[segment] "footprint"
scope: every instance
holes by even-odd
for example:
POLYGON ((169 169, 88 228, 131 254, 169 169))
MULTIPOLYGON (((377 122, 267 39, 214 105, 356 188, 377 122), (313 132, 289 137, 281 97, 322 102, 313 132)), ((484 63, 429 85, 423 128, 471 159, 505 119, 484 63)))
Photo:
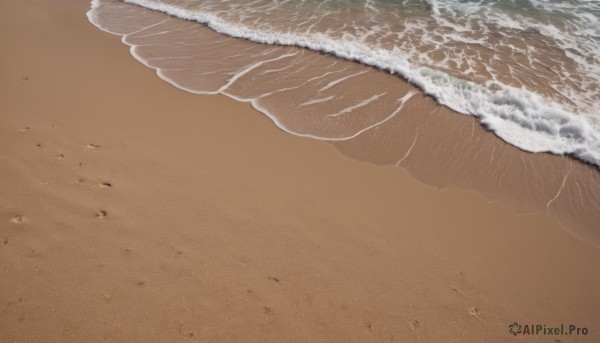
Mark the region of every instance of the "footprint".
POLYGON ((29 131, 31 128, 27 126, 22 128, 18 131, 24 132, 27 131, 29 131))
POLYGON ((101 147, 100 145, 91 143, 89 144, 85 147, 92 149, 97 149, 101 147))
POLYGON ((56 159, 64 159, 65 158, 64 154, 58 154, 56 157, 56 159))
POLYGON ((479 309, 477 307, 473 306, 468 311, 469 314, 478 318, 480 317, 481 313, 479 309))
POLYGON ((96 213, 96 217, 99 219, 103 219, 107 217, 108 215, 107 211, 103 210, 101 210, 96 213))
POLYGON ((29 251, 30 250, 27 256, 30 258, 35 259, 43 258, 45 255, 43 252, 35 249, 31 249, 30 247, 29 251))
POLYGON ((277 283, 281 282, 280 281, 280 279, 276 277, 270 276, 267 278, 269 279, 276 282, 277 283))
POLYGON ((36 148, 41 148, 42 146, 42 144, 40 143, 38 143, 33 146, 36 148))
POLYGON ((409 324, 412 330, 416 330, 421 328, 421 321, 418 319, 412 320, 409 324))
POLYGON ((12 222, 16 224, 21 224, 25 222, 25 218, 21 215, 16 215, 11 219, 11 223, 12 222))
POLYGON ((84 178, 78 178, 75 182, 75 183, 80 184, 86 181, 85 180, 84 178))
POLYGON ((111 188, 112 186, 113 185, 109 182, 100 182, 99 186, 103 188, 111 188))

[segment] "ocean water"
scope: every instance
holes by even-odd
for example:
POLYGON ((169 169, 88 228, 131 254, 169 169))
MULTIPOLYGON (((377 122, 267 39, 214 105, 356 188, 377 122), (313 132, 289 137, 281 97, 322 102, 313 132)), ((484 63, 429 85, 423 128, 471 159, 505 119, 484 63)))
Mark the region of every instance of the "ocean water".
POLYGON ((375 130, 396 116, 419 115, 420 111, 435 110, 435 104, 441 104, 459 113, 476 116, 483 125, 505 141, 525 151, 572 155, 600 167, 600 2, 592 0, 426 0, 345 0, 221 0, 94 0, 88 18, 99 28, 122 36, 138 60, 157 71, 160 77, 180 88, 195 93, 221 93, 249 103, 271 118, 280 128, 297 135, 336 141, 352 139, 370 130, 375 130))

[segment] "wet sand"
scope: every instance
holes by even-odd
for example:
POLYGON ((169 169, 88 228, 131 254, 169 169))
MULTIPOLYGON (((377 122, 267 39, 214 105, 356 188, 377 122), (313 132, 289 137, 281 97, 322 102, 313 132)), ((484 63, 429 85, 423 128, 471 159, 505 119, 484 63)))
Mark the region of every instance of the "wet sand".
MULTIPOLYGON (((530 154, 508 144, 486 130, 471 116, 460 114, 438 104, 435 100, 398 76, 368 66, 298 47, 261 44, 220 34, 205 26, 157 11, 114 0, 102 0, 90 14, 91 21, 101 29, 115 34, 131 47, 132 55, 145 65, 156 70, 160 77, 179 88, 194 93, 224 94, 241 101, 249 102, 272 120, 279 128, 295 135, 333 141, 338 149, 351 158, 382 165, 393 165, 403 168, 425 183, 439 189, 452 184, 480 193, 488 199, 507 206, 519 213, 547 213, 572 234, 587 243, 600 247, 600 169, 568 157, 546 154, 530 154)), ((514 127, 514 135, 519 136, 519 127, 514 127)), ((514 62, 507 60, 502 64, 509 65, 514 62)))
MULTIPOLYGON (((87 2, 33 0, 26 3, 2 3, 0 39, 3 43, 0 124, 0 342, 446 342, 513 341, 508 329, 509 323, 575 324, 591 330, 587 337, 559 337, 563 342, 596 341, 600 314, 599 250, 573 237, 548 214, 519 214, 511 207, 488 202, 480 193, 458 189, 464 184, 449 176, 442 191, 421 182, 443 167, 411 169, 419 155, 416 142, 405 162, 413 176, 376 156, 364 150, 297 137, 284 133, 249 105, 223 97, 187 94, 159 80, 151 70, 136 62, 115 36, 99 31, 86 21, 87 2)), ((537 159, 545 160, 549 155, 523 154, 524 166, 537 159)), ((551 341, 557 337, 521 337, 528 341, 551 341)), ((448 175, 468 176, 449 169, 448 175)))

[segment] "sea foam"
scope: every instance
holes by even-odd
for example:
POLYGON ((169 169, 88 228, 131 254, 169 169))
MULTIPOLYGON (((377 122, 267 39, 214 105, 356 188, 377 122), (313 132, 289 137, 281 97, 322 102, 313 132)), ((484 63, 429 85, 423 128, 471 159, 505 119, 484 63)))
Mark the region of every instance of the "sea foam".
MULTIPOLYGON (((273 45, 294 46, 327 53, 345 59, 355 61, 398 75, 418 88, 441 104, 461 113, 476 116, 485 127, 507 142, 523 150, 531 152, 550 152, 556 154, 571 154, 584 161, 600 166, 600 130, 590 118, 597 114, 591 113, 574 113, 573 108, 542 96, 523 87, 513 87, 494 80, 489 80, 481 84, 453 76, 443 71, 414 63, 402 50, 395 47, 391 49, 370 45, 363 39, 349 35, 334 37, 322 32, 303 32, 266 30, 249 26, 239 22, 233 23, 224 19, 217 14, 197 9, 191 10, 153 0, 125 0, 125 2, 165 13, 179 18, 204 24, 218 32, 232 37, 246 39, 254 42, 273 45)), ((94 0, 88 16, 91 22, 100 28, 109 31, 96 21, 94 11, 102 0, 94 0)), ((186 88, 165 76, 158 70, 158 75, 172 84, 190 92, 201 93, 216 93, 207 91, 186 88)), ((265 113, 281 128, 291 133, 298 133, 277 120, 277 113, 265 113)), ((147 65, 140 56, 135 57, 147 65)), ((313 137, 321 139, 330 139, 327 137, 313 137)), ((135 56, 135 45, 131 51, 135 56)))

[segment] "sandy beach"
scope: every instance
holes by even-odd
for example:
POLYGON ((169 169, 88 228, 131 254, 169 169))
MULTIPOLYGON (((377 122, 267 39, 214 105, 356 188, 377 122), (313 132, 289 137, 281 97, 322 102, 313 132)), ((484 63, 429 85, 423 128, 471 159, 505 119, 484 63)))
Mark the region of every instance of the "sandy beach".
POLYGON ((153 71, 135 61, 117 37, 94 28, 85 17, 89 1, 35 0, 0 3, 1 75, 0 132, 0 342, 515 342, 595 342, 600 340, 600 249, 577 239, 548 214, 523 214, 451 184, 440 190, 424 184, 401 168, 358 161, 329 143, 288 135, 249 105, 221 96, 188 94, 160 80, 153 71), (510 323, 572 325, 588 328, 588 335, 515 337, 508 332, 510 323))

